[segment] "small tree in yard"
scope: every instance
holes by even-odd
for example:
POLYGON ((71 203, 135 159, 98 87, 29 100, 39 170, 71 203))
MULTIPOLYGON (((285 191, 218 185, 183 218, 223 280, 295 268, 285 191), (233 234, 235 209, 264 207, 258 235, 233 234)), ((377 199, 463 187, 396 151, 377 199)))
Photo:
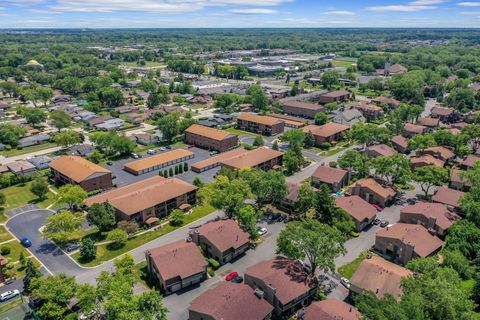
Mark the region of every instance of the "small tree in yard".
POLYGON ((193 185, 194 185, 198 187, 202 187, 204 184, 198 176, 196 176, 193 181, 193 185))
POLYGON ((59 244, 64 244, 71 240, 73 236, 77 234, 82 228, 82 224, 84 220, 81 214, 75 213, 65 210, 64 210, 56 214, 47 217, 45 226, 42 232, 42 236, 59 244))
POLYGON ((25 276, 23 279, 24 291, 25 289, 26 293, 30 293, 32 289, 31 284, 32 280, 36 279, 42 276, 42 274, 39 269, 35 266, 34 262, 30 259, 26 262, 25 272, 25 276))
POLYGON ((262 137, 260 136, 256 136, 253 143, 253 146, 257 147, 262 146, 264 145, 264 141, 262 137))
POLYGON ((170 168, 169 171, 169 177, 173 177, 174 173, 173 168, 170 168))
POLYGON ((178 209, 174 209, 170 215, 170 222, 169 220, 170 225, 175 226, 180 226, 183 224, 184 220, 184 212, 178 209))
POLYGON ((21 251, 20 254, 19 258, 19 262, 22 268, 25 268, 26 266, 27 260, 23 251, 21 251))
POLYGON ((133 234, 137 232, 139 228, 139 224, 134 221, 131 221, 123 220, 119 222, 118 222, 117 226, 118 228, 127 232, 127 234, 133 234))
POLYGON ((185 162, 183 165, 183 171, 186 172, 188 171, 188 163, 185 162))
POLYGON ((174 171, 175 175, 178 175, 179 171, 178 165, 177 167, 176 165, 174 171))
POLYGON ((178 168, 179 166, 179 171, 178 169, 180 175, 181 174, 183 173, 183 165, 179 165, 178 168))
POLYGON ((128 239, 128 235, 126 231, 118 229, 117 229, 110 231, 107 236, 107 241, 111 241, 110 246, 115 249, 117 249, 123 247, 126 243, 128 239))
POLYGON ((419 183, 422 190, 425 194, 425 198, 427 198, 430 190, 434 186, 440 186, 447 182, 449 177, 447 169, 435 166, 425 166, 419 168, 415 170, 413 177, 414 180, 419 183))
POLYGON ((82 188, 80 186, 67 184, 59 188, 59 193, 61 200, 69 206, 70 210, 74 210, 73 209, 75 205, 80 206, 87 197, 88 195, 86 191, 82 188))
POLYGON ((165 170, 163 172, 163 177, 168 178, 169 177, 168 172, 169 171, 165 170))
POLYGON ((30 189, 30 191, 34 194, 40 199, 38 200, 43 200, 48 192, 49 188, 48 182, 47 182, 46 178, 41 177, 39 176, 33 180, 30 189))
POLYGON ((89 262, 95 259, 96 257, 96 248, 95 243, 92 239, 88 238, 86 238, 82 240, 82 241, 80 249, 80 259, 85 262, 89 262))

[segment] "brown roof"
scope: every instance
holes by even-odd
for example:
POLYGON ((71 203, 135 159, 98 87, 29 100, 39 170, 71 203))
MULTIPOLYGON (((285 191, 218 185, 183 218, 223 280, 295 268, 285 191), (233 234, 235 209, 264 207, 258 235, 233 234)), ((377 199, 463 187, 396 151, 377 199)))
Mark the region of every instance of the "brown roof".
POLYGON ((346 125, 335 123, 328 123, 320 126, 314 125, 309 125, 303 128, 302 130, 306 133, 310 132, 314 135, 326 138, 330 137, 334 135, 350 129, 350 127, 346 125))
POLYGON ((376 217, 377 210, 370 204, 357 195, 346 197, 335 197, 336 206, 344 210, 350 214, 354 219, 361 222, 366 219, 370 220, 376 217))
POLYGON ((265 116, 249 113, 242 113, 238 116, 237 120, 238 119, 245 121, 253 122, 270 126, 280 123, 284 122, 283 121, 279 119, 267 116, 265 116))
POLYGON ((392 142, 393 143, 403 148, 407 149, 408 147, 408 140, 404 137, 400 135, 395 135, 397 136, 393 136, 391 140, 392 142))
POLYGON ((431 127, 437 127, 439 124, 439 119, 435 118, 427 117, 418 117, 417 119, 417 123, 424 126, 431 127))
POLYGON ((452 114, 453 112, 453 110, 448 108, 438 107, 434 107, 433 109, 432 107, 431 114, 433 115, 444 116, 448 116, 452 114))
POLYGON ((403 243, 412 245, 416 254, 421 257, 426 257, 437 251, 437 250, 443 246, 443 241, 436 236, 431 234, 424 226, 420 225, 400 223, 397 223, 384 229, 380 229, 376 234, 376 237, 381 237, 399 240, 403 243))
POLYGON ((371 291, 377 295, 377 297, 382 297, 386 294, 390 294, 398 300, 402 294, 401 281, 402 278, 412 275, 412 272, 405 268, 390 262, 380 257, 373 255, 373 256, 362 261, 362 262, 355 272, 350 280, 351 284, 364 290, 371 291))
POLYGON ((235 135, 230 133, 226 131, 216 129, 196 124, 193 124, 193 125, 186 129, 185 132, 209 138, 214 140, 221 141, 227 139, 227 138, 235 136, 235 135))
POLYGON ((167 179, 159 176, 155 176, 150 178, 139 181, 89 198, 85 200, 85 205, 90 206, 95 203, 103 203, 107 201, 118 210, 128 215, 132 215, 143 210, 154 207, 156 205, 198 189, 197 187, 193 185, 176 178, 171 178, 167 179))
POLYGON ((270 116, 276 118, 280 119, 285 122, 285 125, 289 125, 294 127, 298 127, 299 128, 305 126, 308 121, 304 119, 286 115, 276 114, 270 114, 270 116))
POLYGON ((380 104, 386 104, 395 106, 396 105, 400 105, 400 101, 399 101, 395 99, 382 96, 374 99, 372 99, 372 102, 380 104))
POLYGON ((364 111, 368 111, 383 112, 383 110, 381 107, 367 103, 356 103, 358 104, 354 104, 353 107, 359 110, 364 111))
POLYGON ((371 151, 383 156, 387 157, 395 155, 397 152, 392 148, 387 145, 383 144, 378 144, 380 145, 374 145, 366 148, 367 151, 371 151))
POLYGON ((300 101, 292 100, 282 101, 283 106, 287 106, 289 107, 305 109, 312 110, 317 110, 319 111, 323 109, 323 106, 317 104, 304 102, 300 101))
POLYGON ((290 201, 292 202, 296 202, 298 199, 298 194, 302 184, 296 183, 286 182, 288 193, 286 197, 285 198, 290 201))
POLYGON ((223 282, 213 288, 207 290, 192 301, 189 310, 202 314, 209 315, 212 319, 221 320, 263 320, 273 311, 273 307, 266 300, 258 298, 254 293, 254 290, 246 284, 239 284, 228 282, 223 282))
POLYGON ((422 125, 417 125, 410 123, 406 123, 404 126, 404 128, 407 132, 420 134, 424 132, 424 131, 428 128, 422 125))
POLYGON ((199 273, 205 270, 208 264, 203 256, 198 249, 196 244, 192 242, 189 243, 184 240, 181 240, 159 247, 151 249, 146 252, 152 259, 153 263, 164 281, 178 277, 184 279, 199 273))
POLYGON ((392 64, 388 69, 388 70, 390 73, 394 73, 407 72, 408 70, 407 68, 399 64, 392 64))
POLYGON ((98 165, 91 162, 81 157, 69 155, 70 156, 62 156, 50 162, 49 167, 57 171, 78 183, 86 180, 93 175, 98 174, 111 174, 111 171, 98 165))
POLYGON ((466 171, 463 170, 453 169, 451 171, 450 181, 466 185, 467 186, 471 185, 467 177, 464 176, 466 171))
POLYGON ((297 260, 290 259, 282 257, 276 257, 276 258, 264 261, 250 267, 246 270, 245 274, 262 280, 268 285, 275 289, 277 299, 284 305, 301 296, 313 288, 317 285, 314 279, 309 276, 304 272, 302 264, 297 260))
POLYGON ((361 319, 361 314, 356 308, 351 305, 339 300, 333 299, 326 299, 328 300, 318 301, 313 303, 309 306, 306 309, 302 319, 305 320, 356 320, 361 319))
POLYGON ((443 230, 447 230, 454 222, 461 218, 455 213, 450 211, 446 205, 438 203, 419 202, 417 203, 406 207, 401 209, 401 214, 415 214, 422 215, 426 217, 435 219, 437 225, 443 230))
POLYGON ((193 155, 193 153, 184 149, 176 149, 169 151, 165 152, 146 158, 141 159, 127 163, 124 166, 125 169, 129 169, 137 172, 149 168, 182 158, 187 157, 193 155))
POLYGON ((321 97, 329 97, 334 98, 341 97, 346 95, 350 95, 350 92, 346 90, 335 90, 337 91, 332 91, 321 95, 321 97))
POLYGON ((480 161, 480 157, 475 155, 469 155, 463 160, 462 160, 461 164, 469 168, 473 168, 476 162, 480 161))
POLYGON ((223 252, 231 248, 237 249, 249 242, 249 234, 242 230, 238 224, 238 223, 233 220, 227 219, 229 220, 222 220, 214 221, 207 223, 203 225, 197 229, 199 235, 204 237, 216 247, 219 251, 223 252))
POLYGON ((113 119, 113 117, 109 115, 104 115, 106 116, 102 116, 94 118, 88 121, 89 126, 94 126, 102 123, 108 120, 113 119))
POLYGON ((249 151, 246 150, 242 147, 241 147, 213 156, 201 161, 195 163, 191 165, 192 169, 196 168, 198 170, 208 167, 215 164, 220 163, 225 160, 232 158, 239 155, 245 154, 249 151))
POLYGON ((17 161, 6 164, 6 168, 7 166, 9 170, 15 173, 29 170, 34 169, 35 169, 35 166, 29 162, 28 161, 20 160, 21 161, 17 161))
POLYGON ((444 187, 439 187, 435 193, 432 198, 432 201, 445 204, 452 207, 457 208, 460 206, 459 201, 465 194, 464 192, 444 187))
POLYGON ((221 160, 221 164, 238 169, 242 169, 254 167, 260 164, 270 160, 274 159, 283 155, 284 153, 265 147, 258 148, 222 161, 221 160))
POLYGON ((426 154, 419 157, 417 157, 411 158, 411 164, 414 166, 418 164, 433 165, 440 167, 443 167, 444 165, 444 161, 441 160, 436 158, 429 154, 426 154))
POLYGON ((320 180, 321 182, 329 184, 339 183, 347 174, 348 176, 348 171, 338 168, 333 168, 326 166, 319 166, 314 172, 311 176, 320 180))
POLYGON ((373 179, 371 178, 364 178, 366 179, 361 179, 356 182, 353 186, 353 187, 358 186, 369 189, 372 192, 385 199, 396 196, 396 192, 391 188, 383 186, 373 179))
POLYGON ((433 146, 435 147, 430 147, 425 149, 423 152, 424 153, 432 153, 439 156, 442 160, 447 160, 451 159, 455 157, 455 153, 449 149, 442 146, 433 146))

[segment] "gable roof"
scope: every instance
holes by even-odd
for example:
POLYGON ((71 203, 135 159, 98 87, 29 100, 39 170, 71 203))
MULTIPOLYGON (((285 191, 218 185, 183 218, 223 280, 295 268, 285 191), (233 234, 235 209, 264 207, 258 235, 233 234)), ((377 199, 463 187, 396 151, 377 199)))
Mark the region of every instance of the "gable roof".
POLYGON ((461 219, 457 214, 449 210, 447 206, 443 204, 438 203, 420 202, 416 203, 416 204, 405 207, 400 210, 401 214, 416 214, 424 216, 427 218, 431 218, 435 219, 435 222, 441 229, 446 230, 457 220, 461 219))
POLYGON ((459 201, 465 194, 465 192, 460 191, 444 187, 439 187, 435 193, 432 198, 432 201, 442 203, 452 207, 457 208, 460 206, 459 201))
POLYGON ((231 248, 237 249, 249 242, 249 234, 242 230, 237 222, 233 220, 229 219, 227 220, 223 220, 213 221, 205 224, 198 228, 196 231, 199 235, 204 237, 216 247, 219 251, 223 252, 231 248))
POLYGON ((264 162, 274 159, 283 155, 283 153, 279 151, 274 150, 267 147, 261 147, 256 149, 245 152, 224 160, 221 160, 220 163, 234 168, 241 169, 249 168, 254 167, 264 162))
POLYGON ((411 158, 411 162, 412 166, 418 164, 435 165, 433 166, 443 167, 444 165, 444 161, 440 159, 436 158, 429 154, 426 154, 419 157, 417 157, 411 158))
POLYGON ((375 208, 370 204, 357 195, 345 197, 335 197, 336 206, 344 210, 350 214, 354 219, 361 222, 366 219, 370 220, 376 217, 377 212, 375 208))
POLYGON ((272 117, 259 115, 250 113, 240 113, 240 114, 237 119, 239 119, 245 121, 253 122, 263 124, 269 126, 275 125, 283 122, 282 120, 272 117))
POLYGON ((391 138, 392 143, 393 143, 403 148, 407 149, 408 147, 408 140, 404 137, 400 135, 396 135, 391 138))
POLYGON ((329 184, 338 183, 343 180, 347 174, 348 176, 348 171, 338 168, 334 168, 327 166, 322 166, 322 165, 318 167, 317 168, 312 175, 312 177, 314 177, 318 179, 322 182, 329 184))
POLYGON ((330 137, 334 135, 350 129, 349 125, 345 125, 331 122, 320 126, 314 125, 309 125, 303 128, 302 130, 306 133, 311 132, 313 135, 322 137, 326 138, 330 137))
POLYGON ((448 116, 452 114, 453 113, 453 109, 441 107, 433 107, 431 111, 432 116, 433 115, 442 116, 448 116))
POLYGON ((424 117, 418 117, 417 119, 417 123, 418 123, 421 125, 429 127, 436 127, 438 126, 440 121, 439 120, 438 118, 424 117))
POLYGON ((396 192, 391 188, 383 186, 373 179, 371 178, 365 178, 357 181, 353 186, 353 187, 360 186, 360 187, 369 189, 372 192, 385 199, 396 196, 396 192))
POLYGON ((346 90, 335 90, 337 91, 333 91, 322 94, 321 97, 329 97, 334 98, 341 97, 346 95, 350 95, 350 92, 346 90))
POLYGON ((461 164, 464 166, 469 168, 473 168, 476 162, 480 161, 480 157, 476 155, 469 155, 464 159, 462 160, 461 164))
POLYGON ((455 153, 449 149, 445 147, 441 146, 432 146, 434 147, 429 147, 424 150, 423 153, 429 152, 439 156, 443 159, 441 160, 446 160, 451 159, 455 157, 455 153))
POLYGON ((300 319, 305 320, 356 320, 361 319, 361 314, 356 308, 351 305, 339 300, 335 299, 328 299, 321 301, 316 301, 306 308, 303 317, 300 319))
POLYGON ((86 180, 90 177, 95 174, 111 174, 111 171, 98 165, 83 158, 78 156, 69 155, 67 156, 62 156, 50 162, 49 167, 57 171, 78 183, 86 180))
POLYGON ((420 134, 424 132, 424 131, 428 128, 422 125, 418 125, 410 123, 406 123, 404 126, 404 128, 407 132, 420 134))
POLYGON ((367 151, 371 151, 376 153, 382 156, 387 157, 395 155, 397 153, 396 150, 385 144, 380 144, 376 145, 370 146, 366 148, 367 151))
POLYGON ((196 124, 193 124, 193 125, 186 129, 185 132, 209 138, 214 140, 221 141, 234 136, 237 136, 228 132, 196 124))

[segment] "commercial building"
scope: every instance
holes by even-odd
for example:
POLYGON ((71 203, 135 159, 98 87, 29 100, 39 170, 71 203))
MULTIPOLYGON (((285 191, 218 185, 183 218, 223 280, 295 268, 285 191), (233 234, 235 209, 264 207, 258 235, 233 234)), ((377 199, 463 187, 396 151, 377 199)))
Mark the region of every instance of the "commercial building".
POLYGON ((227 159, 221 160, 221 166, 225 168, 234 169, 245 169, 249 168, 265 170, 276 169, 281 167, 283 159, 283 153, 266 147, 261 147, 232 157, 227 159))
POLYGON ((195 145, 199 147, 206 148, 212 150, 216 150, 220 152, 224 152, 235 147, 238 143, 238 136, 234 134, 224 131, 196 124, 194 124, 185 130, 185 138, 187 143, 195 145))
POLYGON ((283 107, 283 112, 287 114, 307 118, 313 119, 318 112, 324 111, 324 107, 320 105, 312 103, 305 102, 293 100, 282 101, 283 107))
POLYGON ((358 196, 354 195, 353 196, 343 197, 335 197, 336 206, 344 210, 349 213, 355 223, 357 231, 361 231, 373 222, 373 221, 377 216, 377 210, 370 204, 358 196))
POLYGON ((430 230, 434 230, 438 235, 443 236, 448 228, 456 221, 460 219, 459 215, 449 209, 445 204, 424 202, 417 202, 419 203, 402 208, 400 212, 400 222, 411 224, 420 224, 430 230))
POLYGON ((165 152, 146 158, 141 159, 124 164, 124 170, 125 170, 137 176, 143 174, 153 171, 161 169, 165 167, 177 164, 194 158, 194 153, 183 149, 177 149, 165 152))
POLYGON ((241 130, 247 131, 267 136, 279 134, 283 133, 285 124, 283 120, 277 118, 266 116, 258 115, 250 113, 241 113, 237 118, 237 128, 241 130))

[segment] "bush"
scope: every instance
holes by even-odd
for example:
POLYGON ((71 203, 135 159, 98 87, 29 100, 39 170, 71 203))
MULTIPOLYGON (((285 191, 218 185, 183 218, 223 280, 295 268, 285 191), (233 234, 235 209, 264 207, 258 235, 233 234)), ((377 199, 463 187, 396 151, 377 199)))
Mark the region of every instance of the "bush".
POLYGON ((169 171, 165 170, 163 172, 163 177, 168 178, 168 172, 169 171))
POLYGON ((117 228, 123 230, 129 234, 133 234, 137 232, 139 228, 139 224, 134 221, 131 221, 123 220, 119 222, 118 221, 117 228))
POLYGON ((0 251, 1 255, 8 255, 11 251, 11 249, 9 245, 6 244, 1 246, 0 251))
POLYGON ((177 175, 179 174, 179 170, 178 166, 175 166, 174 172, 176 176, 177 175))
POLYGON ((96 257, 96 249, 97 249, 93 240, 89 238, 84 238, 81 244, 80 251, 80 259, 85 262, 93 261, 96 257))
POLYGON ((170 225, 175 226, 181 226, 183 223, 184 216, 184 212, 178 209, 174 209, 176 210, 173 210, 170 216, 170 225))
POLYGON ((219 268, 220 267, 220 263, 214 259, 213 258, 209 258, 208 260, 207 258, 207 261, 211 267, 215 270, 219 268))
POLYGON ((331 143, 327 142, 325 142, 319 145, 320 149, 325 150, 327 150, 331 148, 332 147, 331 143))
POLYGON ((213 268, 209 267, 208 269, 207 267, 207 272, 210 277, 214 277, 215 275, 215 270, 214 272, 213 268))
POLYGON ((179 165, 179 170, 178 168, 179 174, 181 174, 183 173, 183 166, 181 165, 179 165))
POLYGON ((169 177, 172 177, 174 174, 174 172, 172 168, 170 168, 169 171, 169 177))
POLYGON ((183 171, 186 172, 188 171, 188 164, 185 162, 183 165, 183 171))
POLYGON ((126 243, 128 239, 128 235, 126 231, 118 229, 109 232, 107 236, 107 240, 113 242, 109 245, 111 245, 111 247, 116 249, 119 248, 123 247, 126 243))
POLYGON ((331 161, 329 164, 329 166, 333 168, 337 168, 338 167, 338 163, 335 161, 331 161))

